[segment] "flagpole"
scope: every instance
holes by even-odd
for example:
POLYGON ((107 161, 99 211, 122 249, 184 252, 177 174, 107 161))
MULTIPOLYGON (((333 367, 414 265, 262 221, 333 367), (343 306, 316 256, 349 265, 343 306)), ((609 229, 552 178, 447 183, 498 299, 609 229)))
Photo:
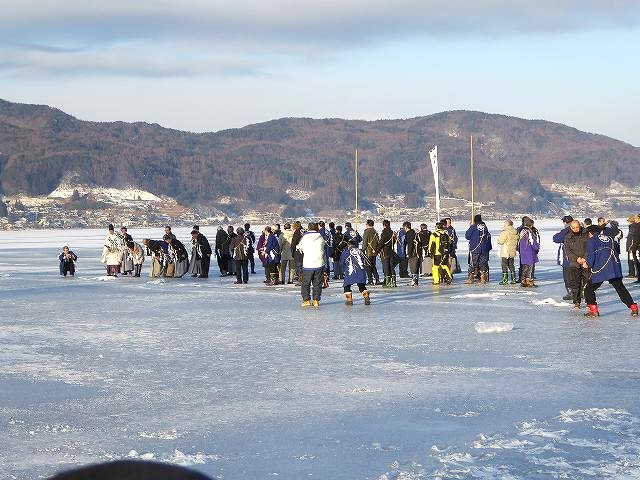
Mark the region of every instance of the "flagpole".
POLYGON ((358 149, 356 149, 355 152, 355 217, 356 231, 358 231, 359 223, 358 218, 359 220, 358 209, 358 149))
POLYGON ((471 187, 471 217, 472 223, 475 216, 474 188, 474 168, 473 145, 473 135, 470 135, 470 165, 471 187))

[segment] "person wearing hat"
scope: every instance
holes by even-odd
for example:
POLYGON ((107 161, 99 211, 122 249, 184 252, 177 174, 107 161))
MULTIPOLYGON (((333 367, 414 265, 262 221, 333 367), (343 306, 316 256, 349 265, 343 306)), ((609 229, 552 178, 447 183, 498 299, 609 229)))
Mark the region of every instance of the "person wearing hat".
POLYGON ((445 283, 448 285, 452 283, 452 276, 448 260, 448 255, 450 243, 450 239, 445 230, 442 222, 435 223, 435 229, 430 236, 428 249, 429 255, 433 262, 432 267, 432 276, 434 285, 445 283))
POLYGON ((476 214, 470 226, 466 232, 465 237, 469 242, 468 264, 469 264, 467 284, 473 284, 475 278, 480 277, 480 282, 484 284, 488 283, 489 279, 489 267, 488 263, 490 250, 492 249, 491 236, 485 223, 484 223, 480 214, 476 214))
POLYGON ((602 233, 598 225, 587 226, 588 237, 586 258, 581 259, 580 263, 591 269, 591 276, 585 287, 585 298, 589 310, 585 313, 586 317, 594 318, 600 315, 596 299, 595 291, 606 281, 614 287, 620 299, 630 310, 631 316, 638 317, 638 306, 623 283, 621 265, 612 238, 602 233))
POLYGON ((339 261, 345 273, 344 277, 343 286, 345 298, 345 305, 349 306, 353 305, 352 285, 357 284, 359 290, 363 297, 365 305, 370 305, 370 298, 369 293, 366 287, 367 273, 365 266, 368 260, 364 252, 358 248, 358 242, 356 238, 352 238, 348 241, 347 246, 341 254, 339 261))
POLYGON ((573 296, 571 292, 569 274, 569 263, 564 254, 564 243, 566 235, 570 232, 570 224, 575 219, 570 215, 566 215, 561 218, 564 224, 564 228, 557 233, 553 235, 553 242, 559 245, 557 253, 557 265, 562 266, 563 272, 563 279, 567 295, 563 296, 563 300, 572 300, 573 296))
POLYGON ((200 266, 198 274, 199 278, 206 278, 209 276, 210 258, 212 254, 212 250, 208 239, 201 233, 195 229, 191 231, 192 242, 195 246, 198 253, 200 266))
POLYGON ((524 222, 519 234, 519 242, 518 244, 520 256, 521 272, 520 280, 523 287, 537 287, 534 283, 533 272, 534 266, 538 261, 538 254, 540 247, 540 241, 538 232, 534 229, 534 223, 532 219, 527 217, 524 222))
POLYGON ((120 269, 122 260, 122 242, 119 236, 115 234, 115 230, 113 224, 109 224, 108 229, 108 233, 103 244, 103 251, 101 257, 101 263, 106 264, 107 275, 117 277, 118 273, 120 273, 120 269))

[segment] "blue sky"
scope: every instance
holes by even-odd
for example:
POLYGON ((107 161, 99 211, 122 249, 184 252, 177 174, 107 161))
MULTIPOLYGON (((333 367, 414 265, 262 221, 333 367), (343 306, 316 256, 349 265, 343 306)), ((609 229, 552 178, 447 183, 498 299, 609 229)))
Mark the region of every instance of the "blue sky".
POLYGON ((640 1, 600 1, 586 0, 519 2, 500 0, 394 0, 256 1, 154 0, 95 2, 73 0, 0 2, 0 99, 52 105, 82 119, 102 121, 118 120, 155 122, 168 127, 194 131, 216 131, 287 116, 359 118, 366 119, 415 117, 452 109, 468 109, 555 121, 639 145, 640 65, 637 58, 640 41, 640 1))

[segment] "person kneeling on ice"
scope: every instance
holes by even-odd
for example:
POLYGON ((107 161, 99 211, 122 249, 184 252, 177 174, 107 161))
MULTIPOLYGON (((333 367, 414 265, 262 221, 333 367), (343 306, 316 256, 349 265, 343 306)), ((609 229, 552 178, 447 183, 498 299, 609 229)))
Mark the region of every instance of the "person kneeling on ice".
POLYGON ((318 225, 312 222, 308 224, 308 230, 302 237, 296 249, 303 255, 302 264, 302 272, 301 293, 303 301, 301 307, 311 306, 311 285, 313 285, 313 306, 318 307, 321 296, 323 286, 325 263, 325 240, 318 231, 318 225))
POLYGON ((67 272, 73 277, 75 273, 75 261, 77 261, 77 257, 74 252, 70 250, 68 246, 64 246, 62 251, 58 258, 59 258, 60 263, 59 267, 61 276, 67 276, 67 272))
POLYGON ((340 265, 343 267, 344 275, 344 283, 345 305, 353 305, 353 300, 351 286, 356 283, 363 297, 365 305, 370 305, 370 299, 368 290, 366 289, 367 275, 366 265, 368 260, 362 250, 358 249, 358 243, 356 238, 351 238, 348 242, 348 247, 342 253, 339 260, 340 265))
POLYGON ((592 225, 587 228, 589 239, 587 243, 587 254, 586 259, 579 259, 579 263, 586 263, 591 269, 591 277, 586 285, 584 293, 589 310, 584 316, 594 318, 599 316, 599 312, 595 292, 606 280, 613 286, 622 302, 630 308, 632 316, 638 316, 638 306, 623 283, 621 264, 612 239, 601 232, 598 226, 592 225))

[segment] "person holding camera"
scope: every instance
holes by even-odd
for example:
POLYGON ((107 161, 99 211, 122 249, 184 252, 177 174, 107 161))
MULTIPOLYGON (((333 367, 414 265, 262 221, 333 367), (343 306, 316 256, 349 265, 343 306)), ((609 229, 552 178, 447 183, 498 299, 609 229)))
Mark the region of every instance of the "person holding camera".
POLYGON ((68 272, 73 277, 75 273, 75 261, 77 261, 77 257, 75 253, 70 250, 68 246, 64 246, 62 251, 58 258, 60 262, 59 269, 60 267, 60 275, 66 277, 68 272))

